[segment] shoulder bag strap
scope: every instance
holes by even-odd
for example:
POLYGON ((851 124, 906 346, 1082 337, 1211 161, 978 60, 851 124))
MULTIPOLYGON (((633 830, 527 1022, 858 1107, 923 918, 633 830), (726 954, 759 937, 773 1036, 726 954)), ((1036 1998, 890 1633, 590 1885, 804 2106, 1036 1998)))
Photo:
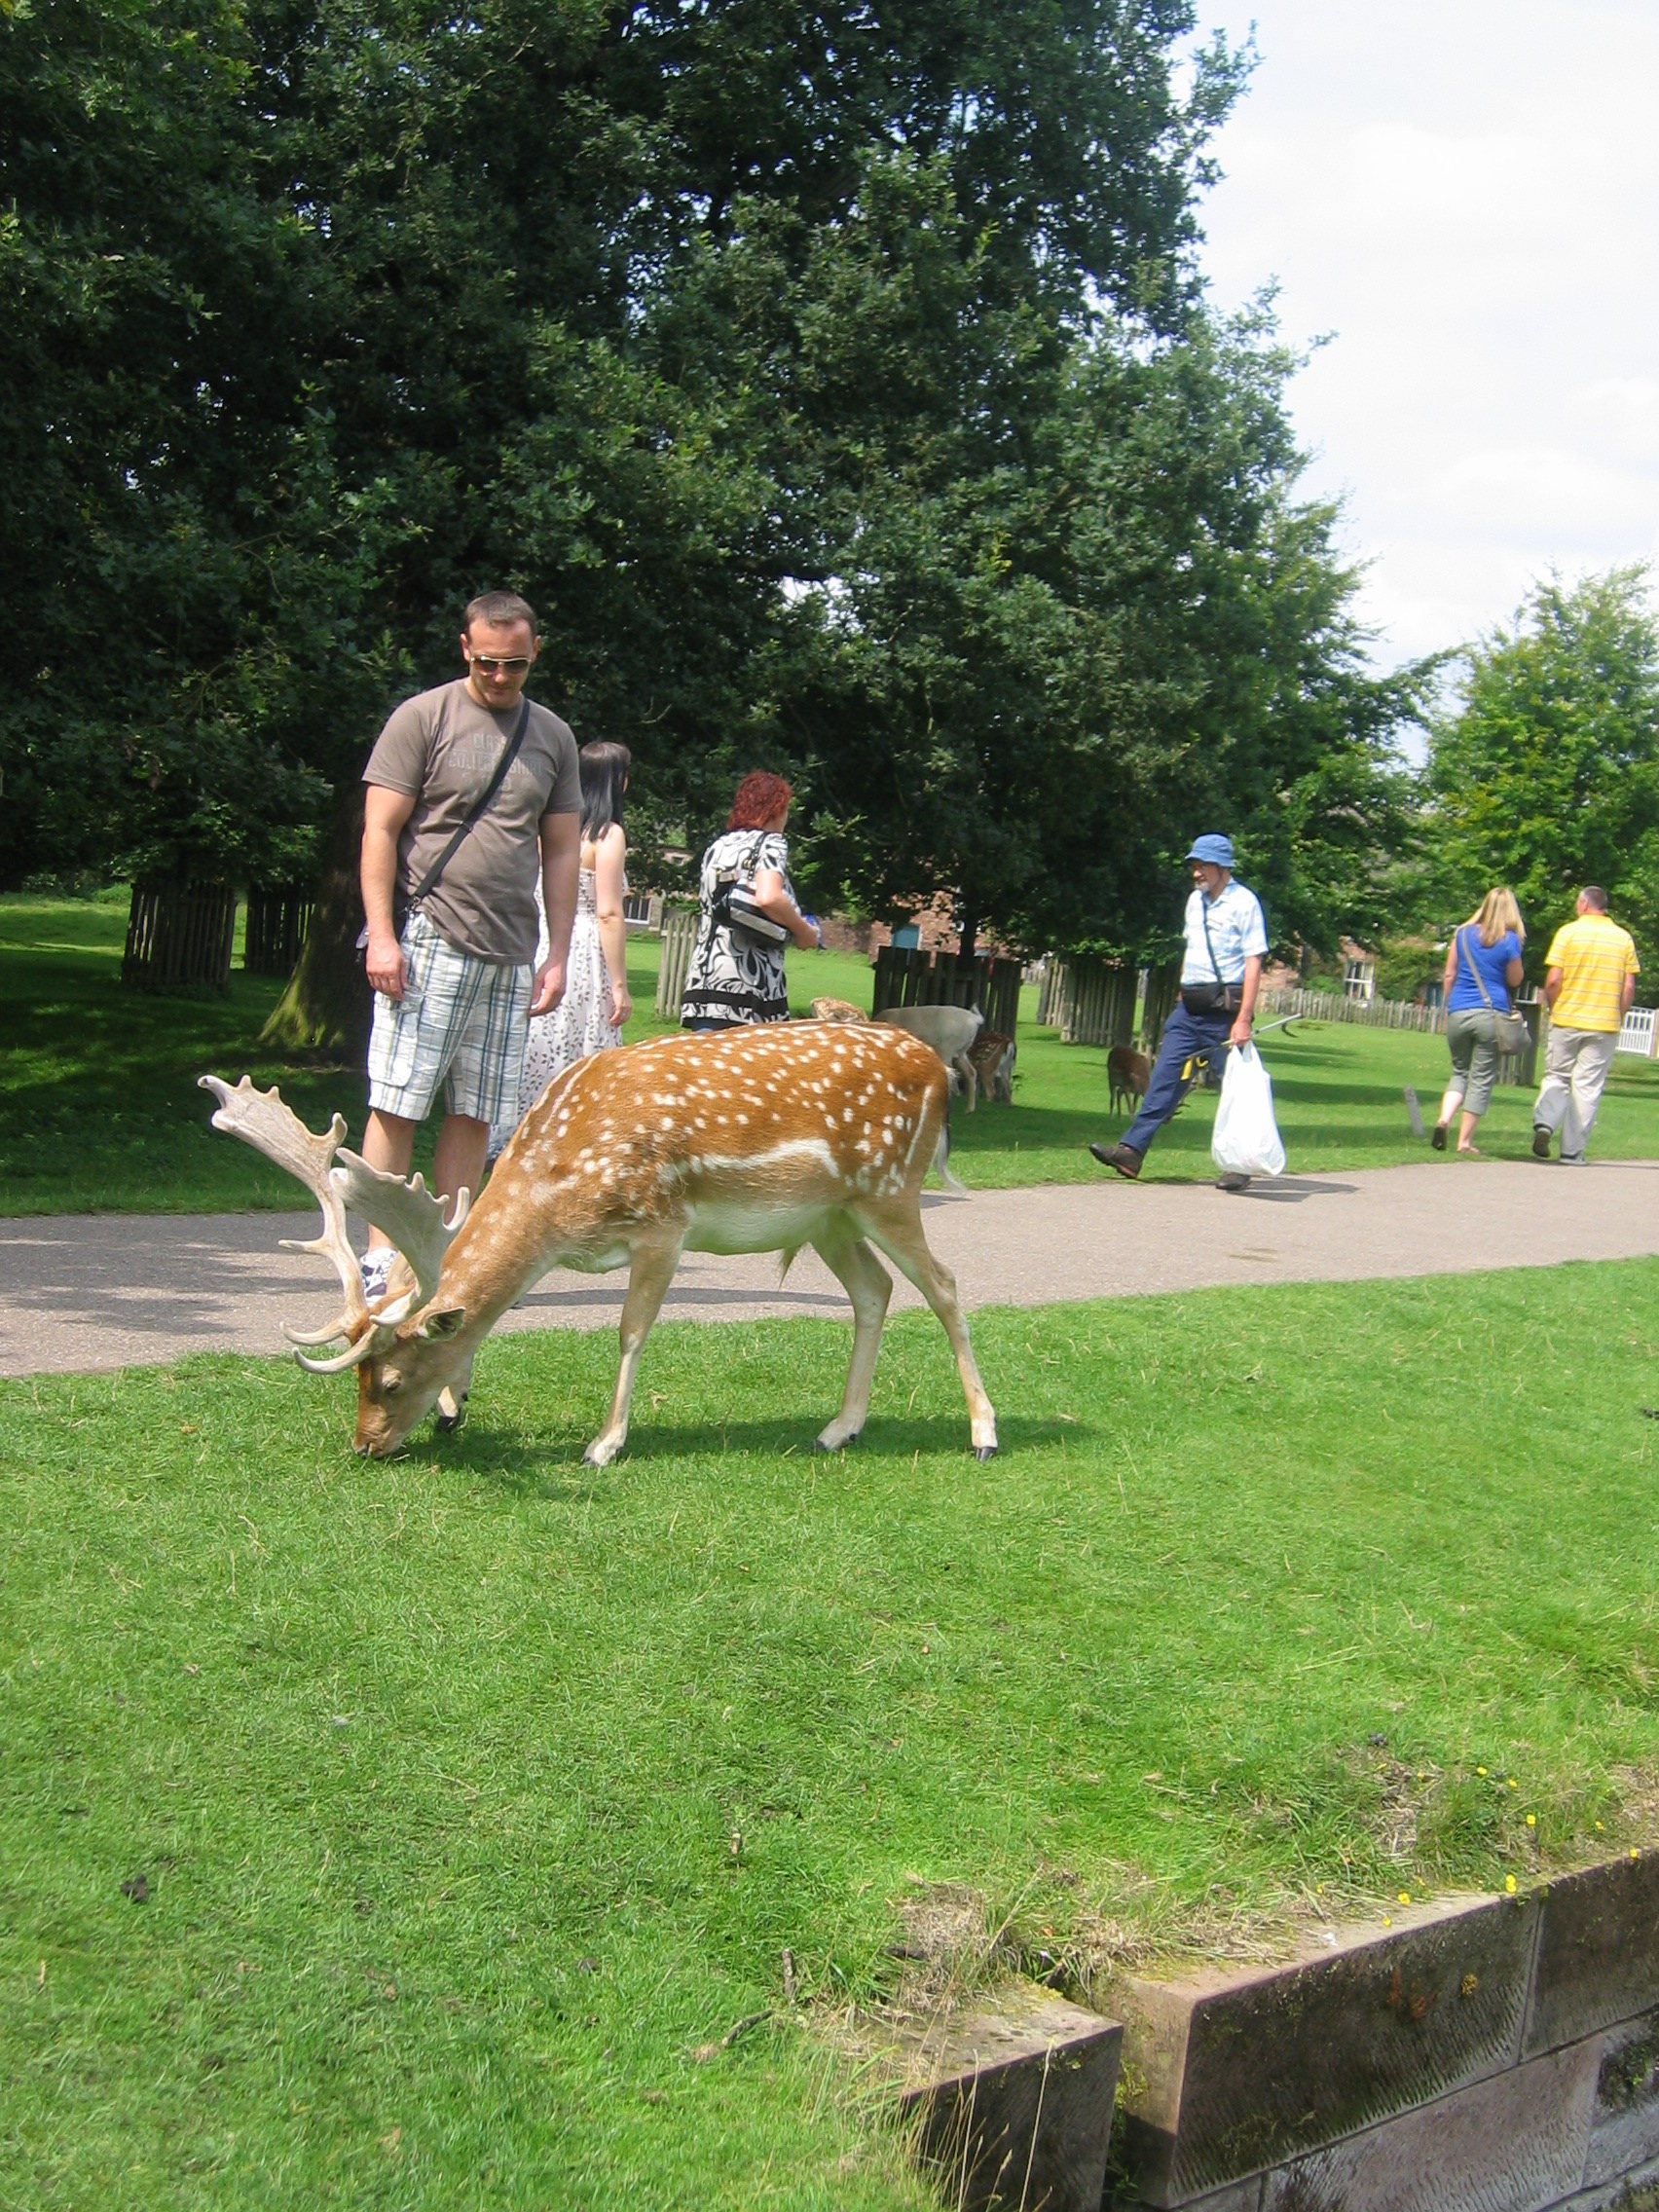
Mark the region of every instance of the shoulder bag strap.
POLYGON ((411 898, 411 908, 419 906, 434 888, 461 844, 494 800, 521 748, 527 730, 530 708, 529 699, 522 699, 516 724, 487 786, 469 807, 463 819, 411 898))
POLYGON ((1201 889, 1197 893, 1200 900, 1200 917, 1207 953, 1216 984, 1224 990, 1229 987, 1221 977, 1210 935, 1208 919, 1208 901, 1201 889))

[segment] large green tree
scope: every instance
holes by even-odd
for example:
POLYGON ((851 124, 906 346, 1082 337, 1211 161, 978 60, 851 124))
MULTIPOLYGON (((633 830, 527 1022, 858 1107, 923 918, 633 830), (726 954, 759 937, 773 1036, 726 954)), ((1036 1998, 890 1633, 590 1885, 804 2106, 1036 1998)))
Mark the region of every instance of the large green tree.
POLYGON ((1512 624, 1472 645, 1462 657, 1455 698, 1433 725, 1426 775, 1429 810, 1426 820, 1439 921, 1458 919, 1495 882, 1513 887, 1531 931, 1530 966, 1538 972, 1553 928, 1571 914, 1575 890, 1590 881, 1609 890, 1616 913, 1650 946, 1659 946, 1659 631, 1644 567, 1619 567, 1571 586, 1553 578, 1534 587, 1512 624))
POLYGON ((737 206, 767 201, 829 226, 852 203, 870 146, 917 148, 945 167, 955 202, 992 236, 1013 283, 1106 287, 1164 320, 1180 312, 1199 139, 1225 98, 1231 64, 1213 56, 1185 101, 1173 92, 1169 57, 1191 16, 1178 0, 1067 0, 1013 22, 988 0, 906 0, 823 11, 745 0, 602 6, 591 0, 483 0, 460 13, 390 0, 18 0, 0 22, 0 246, 17 308, 5 334, 8 458, 18 492, 5 525, 7 870, 114 850, 243 868, 280 863, 283 826, 315 810, 314 775, 348 785, 388 692, 449 669, 456 603, 480 582, 510 578, 548 602, 559 643, 552 679, 634 730, 670 781, 734 704, 709 660, 741 670, 786 549, 725 542, 743 403, 718 376, 719 331, 702 334, 717 366, 694 405, 643 343, 672 273, 730 238, 737 206), (502 525, 502 502, 550 461, 569 501, 545 500, 534 543, 502 525), (601 505, 632 464, 631 498, 601 505))

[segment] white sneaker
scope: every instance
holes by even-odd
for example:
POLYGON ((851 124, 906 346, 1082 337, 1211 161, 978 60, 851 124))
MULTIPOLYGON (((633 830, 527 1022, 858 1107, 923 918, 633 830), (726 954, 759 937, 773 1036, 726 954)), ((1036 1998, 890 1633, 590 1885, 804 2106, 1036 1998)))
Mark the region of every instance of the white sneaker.
POLYGON ((359 1263, 360 1274, 365 1301, 372 1306, 387 1294, 389 1271, 395 1255, 390 1247, 378 1247, 361 1255, 359 1263))

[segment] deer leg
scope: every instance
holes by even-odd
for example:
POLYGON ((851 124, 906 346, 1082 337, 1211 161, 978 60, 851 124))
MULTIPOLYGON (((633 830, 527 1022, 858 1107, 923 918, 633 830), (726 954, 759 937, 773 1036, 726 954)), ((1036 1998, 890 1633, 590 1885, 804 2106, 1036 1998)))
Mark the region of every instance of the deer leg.
POLYGON ((682 1247, 678 1239, 669 1243, 635 1246, 620 1325, 621 1359, 612 1403, 605 1427, 586 1449, 584 1459, 596 1468, 608 1465, 620 1453, 628 1433, 630 1404, 640 1356, 677 1268, 682 1247))
POLYGON ((883 1324, 892 1290, 892 1280, 862 1237, 828 1237, 814 1242, 814 1248, 846 1290, 854 1314, 854 1345, 840 1412, 816 1440, 816 1449, 833 1453, 856 1441, 865 1423, 883 1324))
POLYGON ((435 1417, 435 1427, 439 1434, 451 1434, 461 1425, 469 1394, 473 1355, 468 1355, 461 1375, 438 1395, 435 1417))
POLYGON ((978 1085, 977 1072, 973 1063, 964 1051, 952 1065, 963 1078, 968 1111, 971 1115, 976 1109, 978 1085))
POLYGON ((972 1442, 977 1459, 989 1459, 997 1451, 995 1415, 978 1374, 952 1274, 933 1256, 925 1237, 916 1199, 912 1197, 906 1209, 860 1210, 869 1237, 918 1289, 940 1321, 952 1346, 970 1413, 972 1442))

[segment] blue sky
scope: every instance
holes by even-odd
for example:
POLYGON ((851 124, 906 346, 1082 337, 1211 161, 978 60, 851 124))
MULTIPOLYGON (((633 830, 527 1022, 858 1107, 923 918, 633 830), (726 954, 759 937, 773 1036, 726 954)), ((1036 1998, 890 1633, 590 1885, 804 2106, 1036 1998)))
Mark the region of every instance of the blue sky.
POLYGON ((1369 565, 1361 605, 1382 665, 1474 636, 1510 617, 1530 580, 1555 567, 1567 575, 1659 553, 1659 0, 1261 0, 1254 6, 1199 0, 1199 24, 1241 39, 1254 22, 1260 60, 1251 88, 1214 145, 1226 176, 1203 203, 1204 265, 1217 304, 1232 308, 1275 278, 1284 334, 1299 344, 1330 334, 1291 389, 1297 428, 1314 455, 1304 488, 1346 498, 1345 547, 1369 565))

